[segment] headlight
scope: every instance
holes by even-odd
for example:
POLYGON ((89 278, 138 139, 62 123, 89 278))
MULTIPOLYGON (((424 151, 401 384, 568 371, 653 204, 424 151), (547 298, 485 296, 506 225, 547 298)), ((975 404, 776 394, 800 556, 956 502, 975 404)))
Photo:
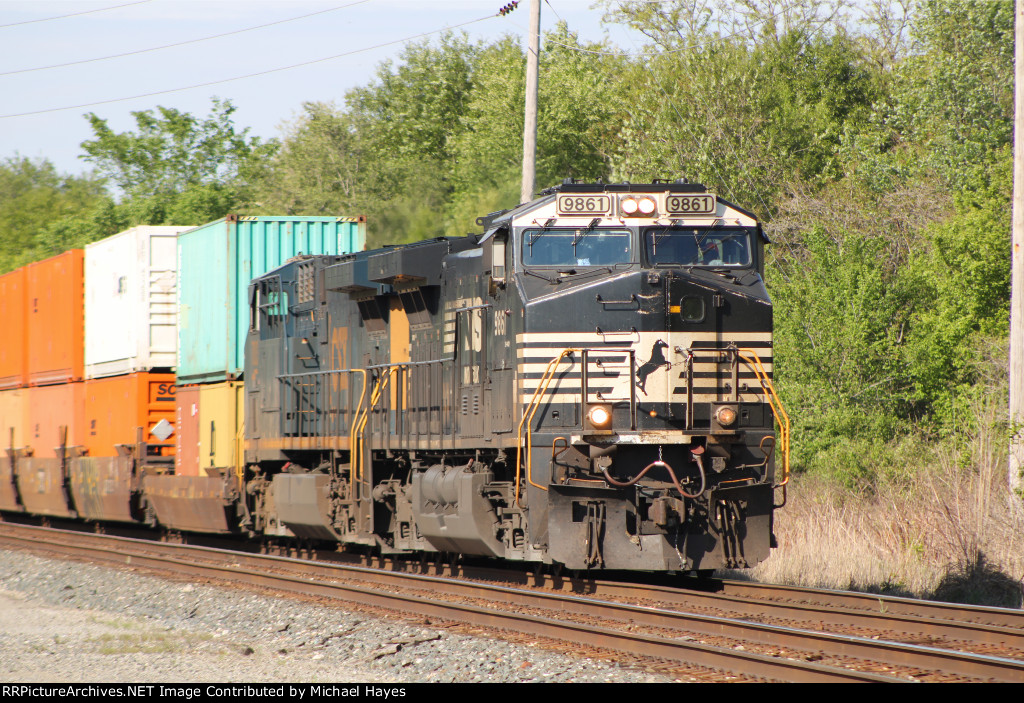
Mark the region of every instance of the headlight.
POLYGON ((612 411, 610 406, 606 405, 592 405, 587 412, 587 425, 588 429, 599 430, 601 431, 610 430, 612 425, 612 411))
POLYGON ((642 196, 638 197, 630 195, 623 197, 620 201, 620 210, 622 215, 627 216, 652 216, 657 209, 657 204, 655 198, 648 196, 642 196))
POLYGON ((723 427, 729 427, 736 423, 737 413, 735 409, 731 407, 724 406, 718 408, 715 415, 718 424, 723 427))

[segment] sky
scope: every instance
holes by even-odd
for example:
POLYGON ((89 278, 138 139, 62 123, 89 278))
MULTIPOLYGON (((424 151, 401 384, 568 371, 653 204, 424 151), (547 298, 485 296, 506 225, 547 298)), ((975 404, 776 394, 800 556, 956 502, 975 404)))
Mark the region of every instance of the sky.
MULTIPOLYGON (((526 40, 530 0, 522 0, 515 11, 501 18, 496 12, 510 0, 132 0, 0 0, 0 160, 20 155, 51 160, 61 172, 78 174, 91 169, 78 145, 93 134, 83 115, 93 111, 118 132, 135 128, 131 113, 162 105, 205 117, 215 95, 236 105, 235 124, 265 138, 280 136, 281 127, 296 117, 305 101, 343 102, 348 89, 372 82, 376 68, 384 60, 398 58, 410 38, 471 22, 460 28, 473 39, 491 40, 508 33, 526 40), (280 24, 154 51, 145 50, 276 22, 280 24), (200 85, 313 61, 310 65, 212 85, 200 85), (90 60, 130 52, 142 52, 119 58, 90 60), (187 86, 201 87, 140 97, 187 86)), ((560 18, 585 41, 606 39, 628 51, 642 44, 641 37, 618 25, 602 25, 600 8, 592 9, 593 0, 542 0, 542 32, 552 28, 560 18)))

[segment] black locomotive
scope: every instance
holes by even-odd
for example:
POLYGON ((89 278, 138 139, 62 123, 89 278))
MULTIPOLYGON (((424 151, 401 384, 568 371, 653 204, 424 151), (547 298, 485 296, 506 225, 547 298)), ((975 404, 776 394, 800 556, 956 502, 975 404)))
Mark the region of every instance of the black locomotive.
POLYGON ((771 386, 772 308, 762 279, 765 238, 754 216, 692 183, 580 184, 567 182, 529 203, 478 219, 483 234, 444 238, 342 256, 301 257, 252 282, 245 373, 245 466, 239 491, 245 528, 257 534, 372 546, 385 553, 438 552, 560 564, 570 569, 689 570, 753 566, 770 553, 775 490, 788 479, 788 422, 771 386))

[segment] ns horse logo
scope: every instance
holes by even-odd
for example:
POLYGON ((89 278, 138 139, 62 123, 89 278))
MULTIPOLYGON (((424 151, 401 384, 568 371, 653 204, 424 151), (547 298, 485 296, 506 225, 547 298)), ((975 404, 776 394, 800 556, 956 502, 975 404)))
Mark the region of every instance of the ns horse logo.
POLYGON ((636 375, 636 386, 647 396, 646 383, 649 376, 658 369, 662 367, 668 368, 672 365, 666 358, 664 354, 664 349, 668 348, 668 344, 659 338, 652 347, 650 359, 642 364, 637 370, 636 375))

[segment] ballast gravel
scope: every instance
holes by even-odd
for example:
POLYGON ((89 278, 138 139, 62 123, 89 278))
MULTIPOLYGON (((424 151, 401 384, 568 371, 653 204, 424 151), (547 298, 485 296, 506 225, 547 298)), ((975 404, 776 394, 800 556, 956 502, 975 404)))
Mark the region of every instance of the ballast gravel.
POLYGON ((287 599, 277 599, 238 590, 166 580, 132 571, 42 558, 21 552, 0 550, 0 681, 20 683, 56 682, 63 683, 258 683, 579 682, 662 683, 675 680, 606 661, 577 658, 539 648, 460 634, 447 630, 287 599))

